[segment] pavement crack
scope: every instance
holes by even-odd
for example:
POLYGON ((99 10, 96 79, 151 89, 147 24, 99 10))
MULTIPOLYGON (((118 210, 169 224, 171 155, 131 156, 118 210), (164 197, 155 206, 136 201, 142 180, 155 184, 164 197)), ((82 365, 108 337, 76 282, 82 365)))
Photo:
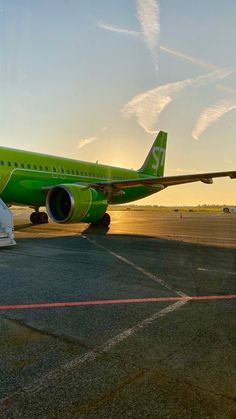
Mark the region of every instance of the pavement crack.
MULTIPOLYGON (((191 382, 192 381, 186 380, 181 380, 182 384, 183 383, 189 386, 190 387, 195 388, 201 391, 203 391, 212 395, 226 399, 232 402, 236 403, 236 397, 226 395, 226 394, 216 392, 212 390, 196 384, 191 382)), ((179 381, 181 381, 180 380, 176 380, 179 381)))
POLYGON ((143 378, 149 371, 149 369, 144 369, 142 370, 141 370, 135 374, 129 376, 122 382, 117 386, 96 399, 92 400, 85 404, 80 407, 79 412, 81 414, 86 414, 91 412, 102 406, 104 402, 111 401, 116 398, 117 394, 118 394, 123 390, 129 386, 143 378))

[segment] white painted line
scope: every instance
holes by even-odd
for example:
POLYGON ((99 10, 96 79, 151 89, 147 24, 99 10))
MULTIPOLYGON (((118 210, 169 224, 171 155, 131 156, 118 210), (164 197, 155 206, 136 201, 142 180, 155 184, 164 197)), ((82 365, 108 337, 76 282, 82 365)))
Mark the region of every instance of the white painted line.
POLYGON ((215 273, 221 274, 230 275, 236 276, 236 272, 227 271, 215 270, 204 268, 198 267, 197 270, 200 271, 215 273))
POLYGON ((124 263, 130 266, 137 271, 142 273, 143 275, 156 282, 160 285, 178 295, 182 297, 188 297, 188 295, 183 292, 179 290, 177 290, 168 285, 166 282, 156 275, 153 274, 147 271, 141 267, 135 264, 126 258, 110 250, 102 245, 91 239, 86 236, 81 236, 91 243, 100 248, 124 263))
POLYGON ((90 351, 79 357, 77 357, 55 369, 44 375, 40 378, 35 380, 30 384, 12 393, 0 401, 0 413, 5 410, 4 406, 8 400, 12 400, 12 406, 9 410, 12 414, 15 407, 17 412, 16 400, 14 404, 14 399, 22 395, 33 394, 34 395, 47 388, 54 385, 55 380, 59 382, 64 379, 67 372, 69 373, 76 369, 77 371, 86 364, 93 361, 101 355, 107 353, 117 345, 120 343, 133 336, 146 327, 152 324, 156 319, 164 317, 169 314, 180 308, 188 302, 188 300, 181 300, 153 314, 151 317, 147 318, 133 327, 127 329, 113 338, 109 340, 103 345, 95 349, 90 351))
POLYGON ((119 335, 107 342, 105 349, 104 347, 104 352, 107 352, 115 346, 124 340, 136 334, 136 333, 152 323, 157 319, 163 317, 181 307, 189 301, 187 300, 184 301, 182 300, 175 303, 173 304, 168 306, 160 311, 156 313, 152 316, 144 320, 143 321, 132 328, 126 330, 119 335))
POLYGON ((207 239, 208 241, 212 240, 217 241, 217 240, 228 241, 232 241, 232 242, 236 241, 236 239, 235 238, 223 237, 206 237, 202 235, 201 236, 187 235, 183 235, 178 234, 174 235, 166 234, 168 235, 161 235, 157 237, 173 237, 177 239, 180 238, 186 238, 203 239, 207 239))

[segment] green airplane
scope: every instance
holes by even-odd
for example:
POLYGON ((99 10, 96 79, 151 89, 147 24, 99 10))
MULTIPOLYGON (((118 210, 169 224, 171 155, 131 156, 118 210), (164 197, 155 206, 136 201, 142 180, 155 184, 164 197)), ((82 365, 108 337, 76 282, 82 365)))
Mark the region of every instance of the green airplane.
POLYGON ((0 198, 7 206, 16 205, 24 205, 35 209, 30 218, 33 224, 48 223, 48 214, 55 223, 75 223, 82 222, 106 226, 110 225, 110 215, 106 212, 108 204, 121 204, 131 202, 149 196, 170 186, 199 181, 209 184, 213 183, 213 178, 224 177, 236 178, 236 171, 210 173, 192 174, 177 176, 164 176, 164 168, 166 149, 167 133, 160 131, 142 167, 138 171, 58 157, 26 151, 0 147, 0 198), (39 212, 40 207, 46 207, 47 212, 39 212))

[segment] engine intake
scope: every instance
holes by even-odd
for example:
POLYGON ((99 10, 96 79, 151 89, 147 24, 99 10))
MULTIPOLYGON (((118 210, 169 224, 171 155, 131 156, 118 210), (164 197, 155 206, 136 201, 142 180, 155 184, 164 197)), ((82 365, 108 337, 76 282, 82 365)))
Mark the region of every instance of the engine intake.
POLYGON ((95 189, 73 184, 66 184, 53 187, 48 193, 46 203, 47 210, 50 217, 53 221, 60 223, 97 222, 102 218, 106 211, 107 205, 107 200, 103 192, 95 189))

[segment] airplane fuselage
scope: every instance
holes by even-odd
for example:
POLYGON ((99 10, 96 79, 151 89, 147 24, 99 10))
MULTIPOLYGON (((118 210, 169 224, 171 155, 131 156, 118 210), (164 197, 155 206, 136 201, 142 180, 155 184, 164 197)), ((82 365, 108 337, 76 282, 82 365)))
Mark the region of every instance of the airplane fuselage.
MULTIPOLYGON (((45 206, 47 189, 56 185, 67 183, 71 183, 92 184, 96 182, 103 182, 130 179, 147 178, 147 176, 133 170, 86 162, 32 152, 0 147, 0 196, 7 204, 24 205, 35 207, 45 206)), ((116 204, 130 202, 148 196, 158 191, 146 186, 131 186, 125 190, 123 194, 111 196, 109 203, 116 204)))

